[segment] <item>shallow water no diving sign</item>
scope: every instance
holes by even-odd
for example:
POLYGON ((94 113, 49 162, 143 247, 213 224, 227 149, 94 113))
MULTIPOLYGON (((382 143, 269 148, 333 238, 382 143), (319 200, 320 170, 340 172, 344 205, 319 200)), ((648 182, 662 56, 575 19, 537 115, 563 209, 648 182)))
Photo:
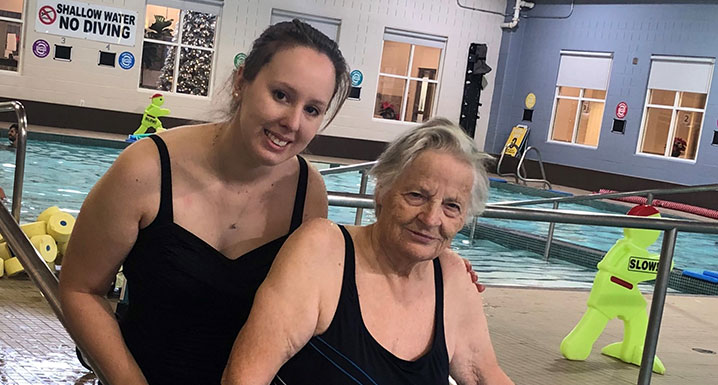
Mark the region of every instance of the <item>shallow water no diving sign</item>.
POLYGON ((130 46, 134 47, 138 20, 138 15, 136 11, 66 0, 38 0, 35 24, 35 31, 43 33, 72 37, 130 46))

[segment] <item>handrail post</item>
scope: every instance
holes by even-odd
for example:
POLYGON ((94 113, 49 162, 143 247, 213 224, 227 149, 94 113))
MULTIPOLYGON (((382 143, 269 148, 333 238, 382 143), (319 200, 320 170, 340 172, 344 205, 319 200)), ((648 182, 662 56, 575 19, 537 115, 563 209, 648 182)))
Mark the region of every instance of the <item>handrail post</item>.
POLYGON ((669 230, 664 231, 664 235, 658 269, 650 311, 639 375, 638 381, 637 385, 649 385, 651 380, 652 370, 657 347, 658 339, 668 285, 669 275, 671 269, 677 234, 677 227, 669 230))
POLYGON ((6 102, 0 103, 0 112, 15 112, 18 124, 17 138, 15 143, 16 151, 16 157, 12 201, 12 215, 15 221, 19 223, 22 200, 23 183, 26 153, 27 133, 27 119, 24 107, 21 102, 15 101, 6 102))
POLYGON ((473 245, 476 228, 478 219, 478 216, 473 216, 472 219, 472 224, 470 230, 470 234, 469 236, 471 245, 473 245))
MULTIPOLYGON (((550 251, 554 233, 555 227, 555 222, 550 222, 546 241, 544 253, 544 259, 547 263, 549 260, 550 251)), ((558 210, 559 206, 559 202, 557 201, 553 203, 553 208, 554 210, 558 210)))
POLYGON ((646 197, 647 201, 646 200, 646 205, 652 205, 653 203, 654 198, 654 194, 652 193, 647 193, 646 197))
MULTIPOLYGON (((361 178, 359 194, 364 195, 366 192, 368 177, 366 169, 360 170, 361 178)), ((363 212, 363 208, 359 207, 356 209, 355 224, 356 226, 360 226, 362 222, 363 212)))

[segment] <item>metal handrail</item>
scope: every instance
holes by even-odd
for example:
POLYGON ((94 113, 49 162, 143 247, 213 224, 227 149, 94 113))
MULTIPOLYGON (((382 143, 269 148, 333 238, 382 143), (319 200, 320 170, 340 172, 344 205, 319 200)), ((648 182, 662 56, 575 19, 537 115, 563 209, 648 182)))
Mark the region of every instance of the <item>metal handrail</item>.
MULTIPOLYGON (((593 225, 615 227, 642 228, 661 230, 665 231, 661 248, 658 268, 650 311, 637 385, 646 385, 650 384, 668 285, 669 275, 671 269, 676 240, 678 231, 718 234, 718 226, 712 223, 675 219, 630 216, 613 214, 601 214, 569 211, 519 208, 493 204, 489 204, 481 216, 489 218, 494 218, 593 225)), ((329 194, 329 205, 352 207, 373 208, 373 200, 356 194, 345 194, 339 195, 329 194)))
MULTIPOLYGON (((518 206, 549 203, 553 203, 553 210, 558 210, 560 202, 573 202, 590 201, 600 199, 618 198, 629 196, 647 196, 647 204, 652 204, 655 195, 659 195, 689 193, 707 191, 718 191, 718 184, 711 185, 707 185, 667 189, 652 189, 639 191, 599 194, 594 194, 565 197, 557 197, 553 198, 506 202, 495 203, 496 205, 511 206, 518 206)), ((555 222, 550 222, 544 250, 544 260, 548 261, 553 241, 555 222)), ((473 226, 475 226, 475 218, 473 226)))
POLYGON ((623 192, 599 194, 597 193, 593 194, 563 197, 548 198, 531 200, 499 202, 493 204, 504 206, 519 206, 550 203, 558 202, 563 203, 571 202, 588 201, 602 199, 608 199, 632 196, 653 195, 651 196, 662 195, 667 195, 687 193, 711 191, 718 191, 718 184, 705 185, 685 187, 669 189, 653 189, 628 192, 623 192))
POLYGON ((323 169, 319 171, 321 175, 328 175, 341 173, 355 171, 360 171, 368 169, 372 167, 377 161, 370 161, 372 162, 367 162, 350 165, 336 167, 323 169))
MULTIPOLYGON (((31 243, 27 236, 4 205, 0 205, 0 231, 12 251, 17 258, 32 281, 41 292, 48 302, 52 310, 65 329, 67 329, 65 318, 60 304, 59 295, 59 283, 57 278, 47 265, 31 243)), ((90 355, 86 354, 87 350, 83 348, 79 341, 75 340, 76 344, 81 351, 86 361, 93 369, 93 371, 103 384, 111 384, 106 378, 90 355)))
MULTIPOLYGON (((680 219, 630 216, 621 214, 603 214, 570 210, 531 209, 527 208, 508 207, 502 204, 491 203, 486 206, 480 217, 488 218, 522 220, 526 220, 542 222, 548 222, 615 227, 641 228, 659 230, 668 230, 675 229, 686 232, 718 234, 718 227, 714 223, 680 219)), ((374 209, 374 201, 366 195, 347 193, 338 194, 330 193, 328 199, 330 205, 335 206, 374 209)))
POLYGON ((516 176, 525 186, 529 182, 534 182, 541 183, 547 186, 549 190, 552 188, 551 183, 547 180, 544 165, 542 161, 541 154, 537 147, 529 146, 524 152, 521 157, 517 166, 516 176), (527 154, 532 151, 536 152, 541 174, 541 179, 532 179, 525 176, 521 174, 521 170, 526 173, 524 166, 524 162, 527 154))
POLYGON ((27 119, 24 106, 18 101, 0 102, 0 112, 15 112, 18 123, 18 130, 16 142, 16 159, 13 189, 12 204, 12 215, 19 224, 21 207, 25 164, 27 135, 27 119))

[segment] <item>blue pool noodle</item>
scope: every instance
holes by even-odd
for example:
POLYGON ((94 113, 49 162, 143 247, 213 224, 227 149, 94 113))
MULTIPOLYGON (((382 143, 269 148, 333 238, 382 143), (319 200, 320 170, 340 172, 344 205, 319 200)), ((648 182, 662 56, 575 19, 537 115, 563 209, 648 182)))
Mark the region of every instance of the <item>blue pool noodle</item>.
POLYGON ((718 283, 718 277, 714 277, 702 274, 703 273, 695 271, 687 270, 683 270, 683 275, 712 283, 718 283))
POLYGON ((718 278, 718 271, 704 270, 703 273, 705 275, 711 277, 718 278))

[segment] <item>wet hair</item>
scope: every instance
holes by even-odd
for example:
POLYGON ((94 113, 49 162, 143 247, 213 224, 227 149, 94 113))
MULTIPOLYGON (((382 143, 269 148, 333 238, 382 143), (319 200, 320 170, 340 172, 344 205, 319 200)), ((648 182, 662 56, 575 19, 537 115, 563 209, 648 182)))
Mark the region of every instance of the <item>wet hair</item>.
POLYGON ((18 125, 14 123, 10 125, 8 129, 8 140, 10 140, 13 144, 17 139, 17 135, 18 125), (13 130, 13 128, 16 132, 15 137, 11 137, 10 134, 11 130, 13 130))
MULTIPOLYGON (((252 48, 243 65, 242 77, 249 82, 254 80, 264 66, 270 62, 275 54, 281 50, 299 47, 304 47, 313 49, 329 58, 334 66, 335 74, 335 87, 327 114, 329 118, 324 125, 325 128, 334 119, 347 98, 349 91, 350 78, 347 64, 336 42, 331 39, 321 32, 310 25, 297 19, 290 21, 282 22, 269 26, 253 43, 252 48)), ((239 98, 233 97, 230 111, 235 112, 240 106, 239 98)), ((235 70, 233 76, 235 85, 239 71, 235 70)))
POLYGON ((436 117, 415 128, 408 130, 393 141, 378 158, 370 173, 376 180, 375 200, 387 191, 418 155, 425 151, 432 150, 448 153, 465 162, 472 167, 474 176, 469 207, 467 215, 479 215, 483 210, 488 197, 488 181, 485 164, 491 156, 477 149, 474 140, 467 135, 461 128, 446 118, 436 117))

